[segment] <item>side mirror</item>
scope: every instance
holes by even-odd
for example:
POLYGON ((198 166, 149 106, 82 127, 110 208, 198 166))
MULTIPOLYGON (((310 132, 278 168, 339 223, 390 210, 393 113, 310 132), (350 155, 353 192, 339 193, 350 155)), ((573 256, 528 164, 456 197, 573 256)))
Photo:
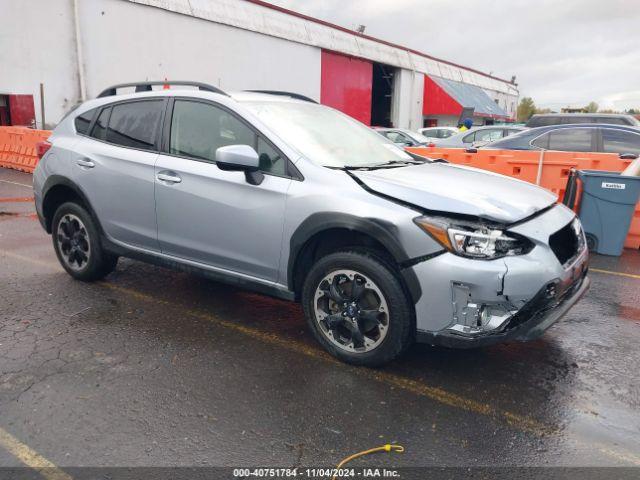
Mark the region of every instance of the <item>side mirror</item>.
POLYGON ((222 170, 229 171, 244 171, 247 183, 254 185, 258 185, 262 183, 264 179, 264 175, 259 168, 259 157, 257 153, 251 146, 245 145, 229 145, 217 149, 215 154, 217 166, 222 170))
POLYGON ((629 160, 634 160, 638 158, 638 156, 637 154, 629 153, 623 153, 619 154, 619 156, 620 159, 629 160))
POLYGON ((256 151, 251 146, 245 145, 228 145, 217 149, 215 153, 216 164, 221 170, 234 171, 255 171, 259 170, 259 157, 256 151))

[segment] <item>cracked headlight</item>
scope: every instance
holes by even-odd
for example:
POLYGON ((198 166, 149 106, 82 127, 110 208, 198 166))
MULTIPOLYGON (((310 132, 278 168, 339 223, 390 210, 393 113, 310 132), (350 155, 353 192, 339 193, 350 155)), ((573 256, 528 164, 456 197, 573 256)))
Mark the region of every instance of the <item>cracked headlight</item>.
POLYGON ((424 216, 414 219, 415 223, 423 230, 429 234, 444 247, 451 252, 461 256, 480 259, 493 259, 513 255, 519 255, 527 253, 533 248, 534 244, 523 236, 485 225, 466 222, 457 222, 443 218, 428 217, 424 216))

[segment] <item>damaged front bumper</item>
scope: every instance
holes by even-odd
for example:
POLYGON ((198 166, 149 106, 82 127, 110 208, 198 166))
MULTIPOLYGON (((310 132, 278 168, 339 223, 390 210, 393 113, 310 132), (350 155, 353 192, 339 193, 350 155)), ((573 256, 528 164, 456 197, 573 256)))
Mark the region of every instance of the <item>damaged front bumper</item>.
POLYGON ((590 281, 586 275, 587 271, 585 268, 584 274, 572 284, 559 293, 550 295, 551 290, 557 292, 562 286, 557 282, 552 282, 539 291, 534 298, 507 320, 504 328, 497 331, 480 332, 474 335, 460 333, 452 329, 436 332, 418 331, 417 341, 434 345, 456 348, 474 348, 509 341, 527 341, 537 339, 547 329, 565 315, 574 304, 582 297, 589 287, 590 281))
POLYGON ((476 347, 512 340, 526 341, 536 338, 566 313, 581 297, 588 288, 588 249, 582 244, 570 259, 561 264, 558 249, 549 245, 551 236, 556 232, 562 232, 575 219, 575 214, 563 206, 557 206, 541 215, 509 229, 532 240, 536 246, 527 254, 486 261, 469 259, 446 253, 413 267, 424 292, 416 307, 418 341, 438 345, 462 348, 476 347))

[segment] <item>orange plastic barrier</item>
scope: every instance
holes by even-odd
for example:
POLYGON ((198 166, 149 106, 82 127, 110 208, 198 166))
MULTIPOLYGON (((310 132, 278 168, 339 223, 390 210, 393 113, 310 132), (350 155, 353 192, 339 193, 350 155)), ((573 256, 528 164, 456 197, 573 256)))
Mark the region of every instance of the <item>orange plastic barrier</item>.
MULTIPOLYGON (((451 162, 487 170, 516 178, 521 180, 540 185, 556 194, 561 201, 563 197, 570 168, 612 171, 623 171, 632 160, 621 160, 617 154, 605 153, 564 152, 550 151, 525 151, 478 149, 476 153, 469 153, 464 149, 454 148, 418 147, 406 149, 420 155, 432 158, 442 158, 451 162)), ((625 244, 629 248, 640 248, 640 203, 636 208, 625 244)))
POLYGON ((36 130, 23 127, 0 127, 0 167, 10 168, 26 172, 32 173, 37 165, 38 159, 36 151, 36 146, 38 142, 46 140, 51 135, 51 131, 45 130, 36 130))

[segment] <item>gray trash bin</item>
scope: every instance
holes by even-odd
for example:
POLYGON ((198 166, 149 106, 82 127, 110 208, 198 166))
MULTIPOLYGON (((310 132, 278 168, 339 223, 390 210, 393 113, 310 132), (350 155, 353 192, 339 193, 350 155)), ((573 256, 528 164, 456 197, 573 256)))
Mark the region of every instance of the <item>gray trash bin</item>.
POLYGON ((579 216, 586 234, 589 248, 601 254, 617 256, 621 255, 629 228, 640 193, 640 177, 621 176, 619 172, 614 172, 590 170, 582 170, 577 172, 583 186, 582 196, 579 209, 579 216))

